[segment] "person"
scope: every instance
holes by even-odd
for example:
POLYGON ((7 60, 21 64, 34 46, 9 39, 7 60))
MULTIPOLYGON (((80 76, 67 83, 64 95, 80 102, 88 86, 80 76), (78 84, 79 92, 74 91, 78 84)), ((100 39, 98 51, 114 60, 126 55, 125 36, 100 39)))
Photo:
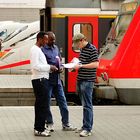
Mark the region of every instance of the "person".
POLYGON ((79 33, 80 34, 75 34, 73 38, 73 47, 77 47, 80 49, 80 53, 79 58, 80 63, 76 64, 74 67, 75 70, 78 70, 77 81, 77 92, 80 97, 81 102, 83 107, 83 123, 82 127, 78 130, 75 132, 80 132, 80 136, 84 137, 89 136, 91 135, 93 124, 93 113, 92 98, 93 88, 96 77, 96 68, 97 68, 99 64, 98 59, 98 53, 94 45, 93 45, 88 42, 87 42, 86 38, 83 34, 79 33))
POLYGON ((44 54, 42 53, 41 48, 43 46, 47 43, 48 39, 48 35, 44 32, 39 32, 37 35, 37 40, 35 45, 31 48, 30 53, 30 59, 32 75, 31 77, 32 81, 32 84, 35 96, 35 116, 34 131, 34 135, 37 136, 43 136, 47 137, 50 136, 50 132, 47 130, 45 130, 45 121, 47 114, 46 107, 47 109, 47 100, 48 86, 49 72, 57 70, 58 69, 54 66, 47 64, 47 62, 44 54))
POLYGON ((49 131, 54 131, 54 125, 52 114, 50 109, 51 97, 53 94, 53 92, 55 97, 60 110, 62 125, 62 130, 70 131, 74 131, 76 128, 72 126, 69 122, 69 113, 67 103, 63 89, 62 83, 60 77, 60 72, 62 71, 61 66, 61 58, 59 50, 57 46, 57 45, 54 44, 56 39, 55 34, 53 32, 49 31, 50 32, 47 32, 48 37, 48 41, 47 45, 42 48, 42 50, 46 57, 47 62, 51 65, 55 65, 58 69, 58 71, 55 71, 49 74, 48 92, 48 99, 47 104, 48 102, 47 114, 46 121, 46 125, 49 131))

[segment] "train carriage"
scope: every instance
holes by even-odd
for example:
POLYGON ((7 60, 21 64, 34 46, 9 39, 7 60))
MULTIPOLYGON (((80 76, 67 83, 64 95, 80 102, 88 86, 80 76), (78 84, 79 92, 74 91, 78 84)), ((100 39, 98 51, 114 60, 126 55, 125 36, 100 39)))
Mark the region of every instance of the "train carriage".
POLYGON ((100 53, 100 64, 97 73, 98 85, 96 89, 97 95, 99 98, 114 99, 120 100, 122 102, 126 104, 140 104, 140 60, 139 62, 140 56, 140 41, 139 37, 140 31, 140 1, 138 0, 126 0, 121 6, 119 13, 114 23, 106 40, 106 42, 100 53))

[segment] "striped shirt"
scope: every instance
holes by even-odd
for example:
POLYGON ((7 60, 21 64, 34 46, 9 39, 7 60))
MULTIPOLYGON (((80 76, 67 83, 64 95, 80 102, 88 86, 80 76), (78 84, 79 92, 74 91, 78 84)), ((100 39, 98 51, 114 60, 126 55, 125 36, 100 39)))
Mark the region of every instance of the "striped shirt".
MULTIPOLYGON (((96 47, 89 43, 83 48, 82 48, 80 53, 79 60, 80 60, 82 64, 88 64, 92 62, 98 61, 98 53, 96 47)), ((96 78, 96 68, 80 68, 78 71, 77 81, 78 80, 83 80, 90 81, 94 82, 96 78)))

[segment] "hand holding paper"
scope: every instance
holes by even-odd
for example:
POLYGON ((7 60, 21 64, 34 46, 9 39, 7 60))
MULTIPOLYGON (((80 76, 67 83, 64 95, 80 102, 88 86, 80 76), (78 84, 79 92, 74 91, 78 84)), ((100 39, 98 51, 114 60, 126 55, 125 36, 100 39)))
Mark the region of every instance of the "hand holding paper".
POLYGON ((70 69, 68 68, 73 68, 78 64, 80 63, 79 59, 75 57, 71 60, 71 62, 66 64, 62 64, 64 67, 70 69))

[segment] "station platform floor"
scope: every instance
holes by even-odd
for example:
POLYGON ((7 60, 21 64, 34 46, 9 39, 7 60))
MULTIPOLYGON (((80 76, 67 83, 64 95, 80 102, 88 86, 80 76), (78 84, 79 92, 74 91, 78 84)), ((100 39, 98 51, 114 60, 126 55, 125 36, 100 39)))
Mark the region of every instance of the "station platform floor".
MULTIPOLYGON (((1 107, 0 108, 0 140, 54 140, 106 140, 139 140, 140 138, 140 106, 94 106, 94 127, 92 135, 88 137, 79 137, 79 134, 78 134, 74 132, 67 131, 62 131, 61 123, 61 119, 58 106, 51 106, 52 111, 54 119, 55 132, 51 132, 51 137, 38 137, 34 136, 33 132, 34 118, 34 107, 32 106, 21 106, 15 107, 11 106, 9 107, 3 106, 1 107)), ((81 127, 82 123, 82 107, 80 106, 69 106, 70 118, 70 123, 77 127, 81 127)))

